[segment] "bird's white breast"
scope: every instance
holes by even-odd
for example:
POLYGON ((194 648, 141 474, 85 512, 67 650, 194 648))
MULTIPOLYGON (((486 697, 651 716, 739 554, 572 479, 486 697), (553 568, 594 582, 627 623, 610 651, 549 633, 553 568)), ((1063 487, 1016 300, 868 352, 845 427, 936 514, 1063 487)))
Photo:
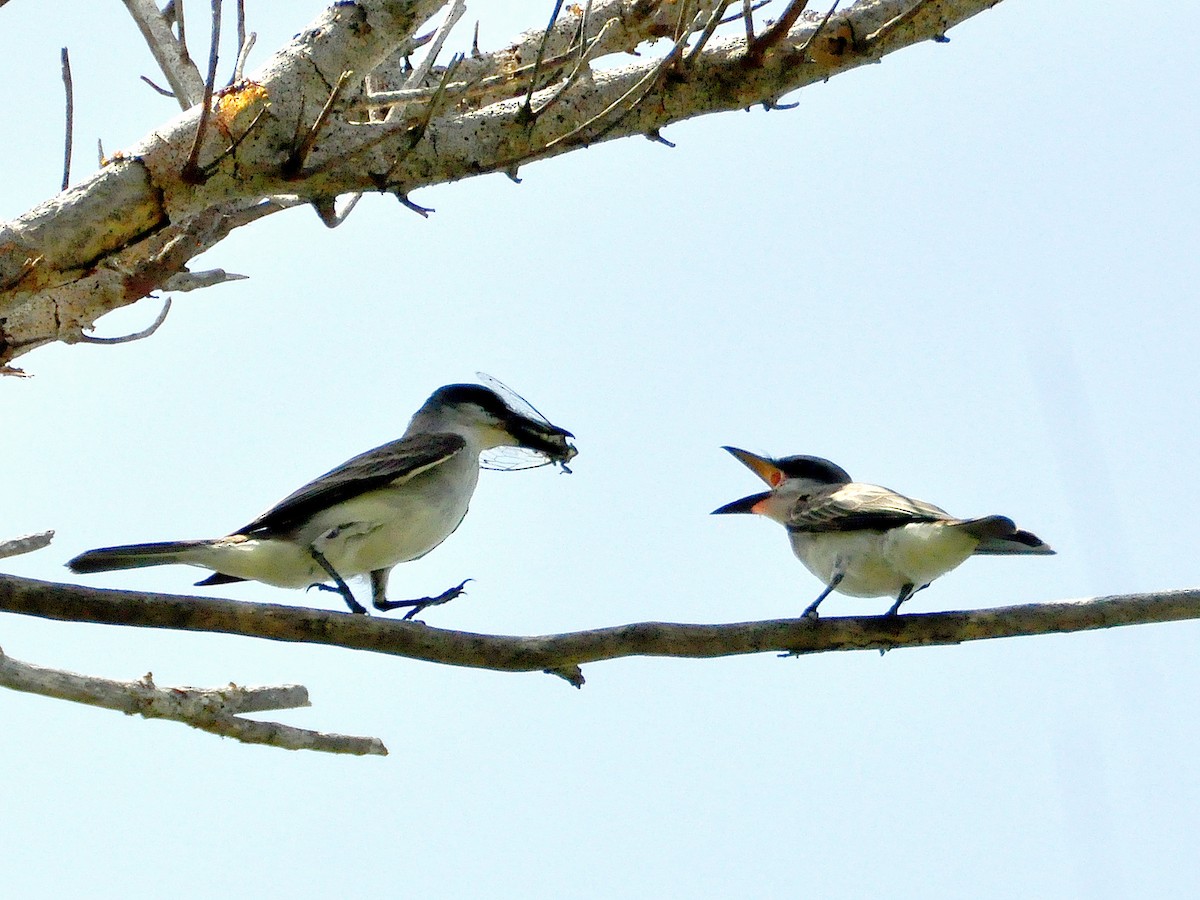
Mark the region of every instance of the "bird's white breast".
POLYGON ((329 576, 307 550, 314 546, 343 578, 351 578, 423 556, 447 538, 462 520, 478 480, 477 452, 468 446, 440 464, 398 484, 359 495, 315 514, 296 534, 275 538, 232 536, 181 551, 177 561, 206 567, 222 573, 286 588, 302 588, 318 582, 328 582, 329 576))
POLYGON ((299 539, 316 547, 344 578, 362 574, 421 557, 445 540, 458 526, 466 512, 478 480, 479 468, 475 456, 468 450, 462 450, 443 463, 401 484, 363 494, 321 512, 302 531, 299 539))
POLYGON ((924 586, 962 563, 974 550, 978 541, 960 530, 939 523, 915 523, 884 531, 860 531, 824 533, 796 532, 791 535, 793 551, 806 567, 824 583, 829 584, 838 570, 846 574, 836 590, 847 595, 860 597, 897 596, 904 585, 924 586))

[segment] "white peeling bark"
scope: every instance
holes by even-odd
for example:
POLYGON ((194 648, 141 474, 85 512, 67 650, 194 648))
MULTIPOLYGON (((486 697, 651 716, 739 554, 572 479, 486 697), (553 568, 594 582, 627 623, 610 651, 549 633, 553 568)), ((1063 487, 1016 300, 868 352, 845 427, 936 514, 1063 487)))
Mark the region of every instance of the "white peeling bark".
POLYGON ((311 203, 325 218, 337 195, 382 190, 403 197, 418 188, 517 167, 597 142, 633 135, 655 136, 665 126, 694 116, 774 102, 785 93, 867 63, 917 41, 940 38, 946 30, 998 0, 859 0, 820 28, 823 15, 806 12, 780 40, 765 42, 766 22, 759 22, 757 44, 749 45, 740 21, 725 27, 697 53, 671 53, 681 21, 683 45, 694 41, 718 4, 711 0, 595 0, 585 24, 580 4, 565 10, 544 48, 544 59, 530 108, 525 105, 534 60, 542 47, 542 29, 531 30, 500 51, 462 60, 451 77, 435 69, 425 85, 408 84, 397 62, 416 46, 414 35, 446 0, 362 0, 334 5, 250 77, 215 97, 195 169, 187 166, 201 110, 195 106, 112 159, 95 176, 0 227, 0 368, 31 349, 52 341, 78 342, 99 316, 160 289, 235 228, 299 202, 311 203), (658 40, 632 64, 594 72, 577 64, 585 49, 590 59, 625 52, 658 40), (402 104, 383 114, 364 88, 368 75, 372 86, 406 90, 402 104))

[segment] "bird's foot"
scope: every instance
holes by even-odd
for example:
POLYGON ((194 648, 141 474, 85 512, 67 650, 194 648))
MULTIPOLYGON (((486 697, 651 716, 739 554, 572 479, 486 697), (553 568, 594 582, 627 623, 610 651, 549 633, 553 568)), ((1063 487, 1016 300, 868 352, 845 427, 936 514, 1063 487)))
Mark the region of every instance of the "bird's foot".
POLYGON ((346 603, 351 612, 355 614, 367 614, 366 608, 359 604, 347 586, 344 591, 341 587, 320 583, 312 583, 306 589, 306 591, 314 589, 335 593, 340 595, 346 603))
POLYGON ((390 601, 383 599, 377 598, 372 602, 376 609, 385 612, 406 607, 411 607, 403 617, 404 620, 411 620, 429 607, 445 604, 465 593, 465 585, 473 579, 468 578, 456 586, 451 588, 436 596, 403 601, 390 601))

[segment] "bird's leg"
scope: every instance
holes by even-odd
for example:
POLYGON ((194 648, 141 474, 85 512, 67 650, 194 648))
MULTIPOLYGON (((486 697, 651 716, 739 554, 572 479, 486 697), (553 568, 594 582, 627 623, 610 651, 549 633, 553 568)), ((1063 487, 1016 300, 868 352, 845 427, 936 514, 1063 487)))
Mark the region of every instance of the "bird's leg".
POLYGON ((336 587, 332 588, 322 584, 315 585, 320 589, 334 591, 340 594, 352 613, 359 614, 366 614, 366 609, 356 601, 350 589, 344 580, 320 551, 310 545, 308 549, 311 556, 326 573, 334 580, 336 587))
POLYGON ((897 616, 900 605, 912 597, 911 596, 930 585, 926 584, 914 589, 914 585, 911 582, 903 586, 897 598, 893 604, 885 614, 887 616, 897 616))
POLYGON ((427 608, 449 602, 464 593, 465 584, 473 579, 468 579, 436 596, 402 601, 390 601, 386 599, 386 587, 389 570, 381 569, 370 573, 373 596, 372 601, 375 608, 385 612, 406 607, 412 607, 404 616, 404 620, 410 620, 427 608))
POLYGON ((830 582, 825 589, 804 611, 802 615, 806 618, 814 619, 818 618, 818 614, 817 609, 820 604, 830 593, 834 591, 844 578, 846 574, 842 571, 836 571, 830 582))

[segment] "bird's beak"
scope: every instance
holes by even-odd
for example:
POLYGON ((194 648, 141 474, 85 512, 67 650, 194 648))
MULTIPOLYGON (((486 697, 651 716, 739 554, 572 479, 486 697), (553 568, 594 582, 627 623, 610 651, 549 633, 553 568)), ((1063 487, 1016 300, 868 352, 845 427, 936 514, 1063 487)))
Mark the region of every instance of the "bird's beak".
POLYGON ((771 497, 770 491, 745 497, 727 504, 715 510, 711 514, 731 514, 758 513, 758 505, 771 497))
POLYGON ((762 480, 769 486, 773 488, 778 486, 786 477, 771 459, 759 456, 748 451, 725 445, 724 449, 749 468, 762 480))
POLYGON ((579 451, 566 439, 575 437, 572 433, 548 422, 539 421, 525 417, 512 419, 508 424, 507 429, 520 445, 544 455, 553 462, 561 464, 568 462, 576 456, 579 451))

